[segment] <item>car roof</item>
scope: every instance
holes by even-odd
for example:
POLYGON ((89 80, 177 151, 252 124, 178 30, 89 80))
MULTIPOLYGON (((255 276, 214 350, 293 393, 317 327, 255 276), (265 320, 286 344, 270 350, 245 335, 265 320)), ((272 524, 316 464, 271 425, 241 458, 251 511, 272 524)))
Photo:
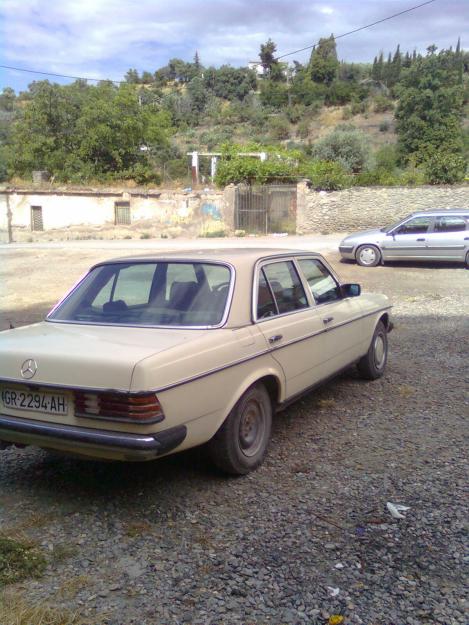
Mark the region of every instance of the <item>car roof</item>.
POLYGON ((307 250, 275 248, 245 248, 238 247, 234 248, 192 249, 186 250, 158 251, 137 255, 110 259, 96 264, 98 265, 134 262, 146 262, 166 260, 171 261, 204 261, 227 262, 236 265, 251 265, 260 260, 274 257, 278 258, 286 256, 309 256, 320 257, 320 254, 307 250))
POLYGON ((419 211, 415 211, 408 216, 434 216, 451 214, 460 215, 469 215, 469 209, 459 208, 443 208, 441 209, 432 209, 419 211))

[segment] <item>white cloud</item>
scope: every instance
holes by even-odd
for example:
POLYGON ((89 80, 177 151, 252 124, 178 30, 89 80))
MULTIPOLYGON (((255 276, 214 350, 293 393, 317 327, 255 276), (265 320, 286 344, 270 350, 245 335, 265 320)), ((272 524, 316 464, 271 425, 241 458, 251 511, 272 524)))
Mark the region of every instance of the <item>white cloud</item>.
MULTIPOLYGON (((175 56, 190 60, 197 49, 205 65, 229 63, 235 66, 244 65, 257 58, 260 45, 270 37, 276 42, 278 55, 313 44, 321 37, 341 34, 409 7, 408 0, 382 0, 379 4, 372 0, 330 0, 326 3, 300 0, 151 0, 64 0, 48 3, 41 0, 3 0, 0 4, 0 33, 3 64, 68 74, 100 77, 121 78, 129 67, 153 71, 175 56)), ((348 60, 369 62, 381 49, 393 51, 399 42, 402 50, 425 49, 431 42, 442 48, 456 43, 458 35, 469 31, 469 17, 466 0, 448 0, 444 3, 436 3, 338 41, 339 56, 348 60)), ((303 61, 309 57, 309 51, 289 58, 303 61)), ((25 75, 24 84, 36 77, 25 75)), ((3 81, 7 85, 10 74, 6 74, 3 81)))

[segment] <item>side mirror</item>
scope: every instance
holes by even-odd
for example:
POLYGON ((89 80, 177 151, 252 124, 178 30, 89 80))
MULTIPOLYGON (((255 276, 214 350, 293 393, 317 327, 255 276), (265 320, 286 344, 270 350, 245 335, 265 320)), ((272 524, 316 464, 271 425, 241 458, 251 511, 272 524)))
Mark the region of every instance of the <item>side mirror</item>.
POLYGON ((361 287, 359 284, 351 283, 349 284, 345 284, 341 285, 341 291, 342 297, 355 297, 360 295, 361 293, 361 287))

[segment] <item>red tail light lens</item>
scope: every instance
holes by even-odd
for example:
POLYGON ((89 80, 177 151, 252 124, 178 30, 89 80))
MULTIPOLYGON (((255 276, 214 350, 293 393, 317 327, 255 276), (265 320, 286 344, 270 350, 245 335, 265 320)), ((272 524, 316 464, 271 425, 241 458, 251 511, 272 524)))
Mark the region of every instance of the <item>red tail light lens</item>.
POLYGON ((103 418, 115 420, 145 423, 153 423, 158 422, 164 419, 164 415, 160 404, 155 394, 151 393, 139 395, 130 395, 123 393, 99 393, 75 391, 75 414, 79 416, 103 418))

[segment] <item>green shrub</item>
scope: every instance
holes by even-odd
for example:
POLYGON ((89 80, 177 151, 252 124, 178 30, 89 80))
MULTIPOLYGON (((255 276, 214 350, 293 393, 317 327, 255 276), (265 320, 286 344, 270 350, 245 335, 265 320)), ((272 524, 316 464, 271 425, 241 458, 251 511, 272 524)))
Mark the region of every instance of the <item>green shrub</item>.
POLYGON ((385 96, 381 95, 377 95, 374 99, 373 108, 375 113, 380 113, 393 110, 394 106, 393 101, 385 96))
POLYGON ((430 184, 452 184, 464 181, 467 163, 462 156, 443 151, 435 153, 426 160, 423 165, 426 177, 430 184))
POLYGON ((287 139, 290 135, 290 125, 287 118, 284 115, 272 117, 269 123, 270 131, 273 138, 279 140, 287 139))
POLYGON ((231 183, 264 184, 271 182, 292 182, 296 181, 298 175, 296 166, 295 168, 289 160, 271 159, 265 161, 255 158, 234 156, 233 158, 220 160, 215 179, 218 186, 225 186, 231 183))
POLYGON ((311 180, 313 187, 317 190, 331 191, 343 189, 349 185, 349 179, 342 165, 337 162, 318 160, 306 166, 303 170, 304 175, 311 180))
POLYGON ((378 149, 374 155, 374 159, 376 164, 376 168, 389 172, 393 172, 397 166, 398 160, 398 152, 396 146, 392 144, 387 144, 378 149))
POLYGON ((427 183, 427 179, 425 173, 421 168, 417 168, 413 165, 409 165, 406 169, 401 172, 400 177, 400 184, 404 186, 416 186, 423 185, 427 183))
POLYGON ((377 168, 358 174, 354 177, 354 186, 395 186, 400 184, 400 180, 399 176, 378 166, 377 168))
POLYGON ((368 108, 368 104, 365 100, 363 101, 353 101, 351 105, 351 114, 354 115, 364 114, 367 112, 368 108))
POLYGON ((364 133, 350 125, 340 125, 328 135, 316 143, 313 147, 313 156, 319 160, 328 161, 334 161, 340 163, 345 170, 351 173, 356 173, 365 170, 369 165, 371 158, 371 151, 366 137, 364 133))
POLYGON ((379 131, 382 132, 388 132, 390 128, 390 124, 389 121, 385 120, 383 120, 379 125, 379 131))

